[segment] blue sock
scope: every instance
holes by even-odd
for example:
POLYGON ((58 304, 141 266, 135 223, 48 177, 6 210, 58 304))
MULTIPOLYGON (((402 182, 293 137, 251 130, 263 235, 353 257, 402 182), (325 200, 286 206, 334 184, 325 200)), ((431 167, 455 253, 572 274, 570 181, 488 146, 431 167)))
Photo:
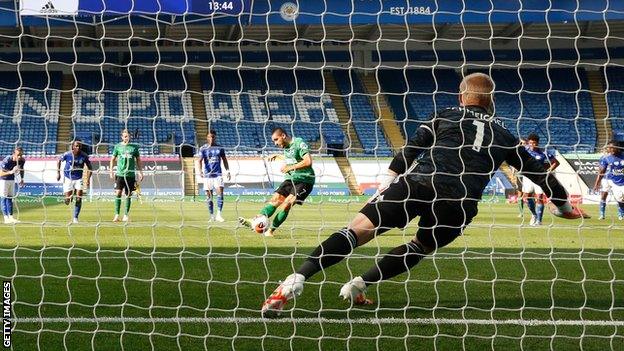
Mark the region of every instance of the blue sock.
POLYGON ((536 213, 537 215, 538 221, 541 222, 543 217, 544 209, 544 204, 541 204, 541 203, 537 205, 536 213))
POLYGON ((77 199, 75 203, 74 210, 74 218, 77 219, 78 219, 79 214, 80 214, 82 202, 81 200, 77 199))
POLYGON ((619 210, 619 214, 623 216, 624 216, 624 202, 618 202, 619 210))
POLYGON ((7 215, 13 215, 13 202, 12 198, 6 198, 6 207, 7 215))
POLYGON ((207 200, 209 212, 211 215, 214 213, 214 207, 212 199, 213 198, 210 198, 207 200))
POLYGON ((4 216, 8 215, 6 209, 6 198, 2 198, 0 203, 2 208, 2 212, 4 216))
POLYGON ((531 197, 530 197, 528 198, 527 199, 527 205, 532 215, 534 216, 538 215, 536 213, 535 199, 531 197))
POLYGON ((223 195, 218 195, 217 198, 217 204, 219 212, 221 212, 223 208, 224 199, 223 195))
POLYGON ((599 212, 600 216, 604 217, 606 212, 606 202, 602 200, 600 202, 599 208, 599 212))

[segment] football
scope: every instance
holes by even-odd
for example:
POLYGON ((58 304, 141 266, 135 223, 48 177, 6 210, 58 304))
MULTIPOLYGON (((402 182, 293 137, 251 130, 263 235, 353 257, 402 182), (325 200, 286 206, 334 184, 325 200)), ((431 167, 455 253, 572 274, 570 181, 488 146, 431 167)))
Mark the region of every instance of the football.
POLYGON ((252 227, 257 233, 262 234, 267 230, 269 226, 268 219, 265 215, 258 215, 252 219, 252 227))

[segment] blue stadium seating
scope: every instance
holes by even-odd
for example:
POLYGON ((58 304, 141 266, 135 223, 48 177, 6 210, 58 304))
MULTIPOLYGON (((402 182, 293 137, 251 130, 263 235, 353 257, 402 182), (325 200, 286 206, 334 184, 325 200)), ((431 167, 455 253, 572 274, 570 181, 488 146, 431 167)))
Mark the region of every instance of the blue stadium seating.
POLYGON ((0 155, 9 155, 16 145, 23 147, 26 154, 32 156, 41 156, 54 153, 56 148, 60 99, 60 90, 62 76, 60 72, 41 72, 2 72, 3 78, 0 82, 0 145, 0 155))
MULTIPOLYGON (((526 137, 530 133, 537 133, 542 138, 542 144, 557 148, 561 152, 592 152, 595 146, 597 135, 591 100, 585 71, 581 69, 552 68, 550 69, 492 70, 491 74, 496 84, 496 114, 516 136, 526 137)), ((416 127, 421 121, 429 119, 430 113, 436 109, 457 105, 457 91, 461 78, 459 74, 452 70, 409 70, 405 72, 397 70, 386 70, 378 73, 382 88, 388 92, 390 105, 399 121, 403 122, 406 135, 411 135, 416 127)))
MULTIPOLYGON (((281 126, 292 134, 313 142, 324 136, 326 143, 343 144, 344 136, 329 97, 323 93, 324 84, 321 70, 218 70, 200 72, 210 126, 218 131, 220 143, 237 152, 255 154, 261 149, 275 149, 269 135, 272 127, 281 126)), ((76 71, 77 88, 74 92, 74 133, 94 133, 95 140, 112 145, 119 141, 119 131, 124 128, 137 133, 135 140, 142 145, 142 152, 150 154, 160 152, 158 144, 166 141, 174 134, 177 143, 196 144, 190 94, 182 94, 187 86, 185 76, 178 71, 160 71, 118 75, 93 71, 76 71)), ((596 130, 586 73, 583 69, 565 68, 491 70, 497 86, 496 99, 496 113, 514 134, 522 136, 536 131, 543 139, 542 144, 558 148, 562 152, 592 152, 596 141, 596 130)), ((0 137, 0 152, 8 155, 17 142, 31 155, 55 154, 61 80, 61 72, 6 72, 0 85, 0 137)), ((430 70, 380 70, 378 78, 391 106, 407 135, 434 110, 455 105, 460 75, 455 71, 447 69, 430 70)), ((333 71, 340 91, 352 116, 353 125, 367 155, 385 156, 392 154, 384 135, 376 120, 372 106, 357 75, 346 70, 333 71)), ((624 130, 624 68, 608 68, 606 77, 609 84, 608 101, 614 130, 624 130)))
POLYGON ((624 67, 606 67, 606 77, 607 97, 609 113, 609 118, 611 122, 612 130, 615 132, 620 132, 624 131, 624 67))
POLYGON ((351 115, 351 120, 355 130, 364 150, 364 154, 370 155, 387 156, 391 156, 392 152, 389 146, 382 129, 377 120, 373 106, 360 81, 355 71, 337 70, 333 72, 336 82, 341 94, 344 98, 345 104, 351 115))
POLYGON ((217 130, 219 143, 240 154, 255 154, 260 150, 275 150, 269 134, 274 127, 282 127, 291 135, 300 137, 309 142, 319 141, 322 132, 327 144, 343 144, 344 136, 331 102, 328 96, 323 94, 323 78, 320 71, 310 71, 300 70, 294 71, 221 70, 217 71, 202 71, 200 75, 210 129, 217 130))
POLYGON ((112 152, 112 146, 118 142, 120 131, 126 127, 134 136, 133 141, 140 144, 142 153, 151 154, 159 153, 158 144, 168 141, 174 135, 176 144, 195 144, 194 124, 192 120, 192 109, 189 95, 182 92, 186 87, 185 76, 179 71, 162 71, 128 75, 119 75, 89 71, 76 72, 77 88, 74 92, 74 131, 91 132, 94 136, 94 142, 109 144, 109 152, 112 152))

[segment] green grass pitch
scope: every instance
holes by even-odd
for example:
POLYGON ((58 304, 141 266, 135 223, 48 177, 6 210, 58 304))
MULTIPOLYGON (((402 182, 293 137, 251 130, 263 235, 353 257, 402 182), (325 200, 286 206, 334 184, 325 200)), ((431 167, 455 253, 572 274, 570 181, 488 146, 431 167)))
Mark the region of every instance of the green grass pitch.
POLYGON ((405 350, 490 350, 624 350, 624 325, 581 325, 578 321, 624 321, 624 223, 614 218, 615 207, 609 207, 609 220, 597 221, 597 206, 584 206, 595 218, 581 222, 554 219, 547 212, 542 228, 528 227, 528 210, 521 226, 515 205, 483 202, 474 224, 450 246, 422 262, 409 273, 371 288, 369 293, 375 305, 352 308, 338 298, 339 287, 353 275, 361 275, 373 262, 373 258, 410 239, 416 227, 394 230, 357 249, 355 255, 309 280, 301 297, 284 314, 287 319, 280 322, 258 320, 261 302, 323 239, 342 226, 360 209, 362 201, 336 203, 314 197, 312 202, 294 209, 276 238, 264 238, 236 225, 236 216, 251 216, 261 208, 262 202, 227 197, 224 214, 226 224, 208 224, 206 205, 200 201, 134 201, 129 225, 111 223, 113 203, 109 201, 85 202, 80 225, 68 225, 72 208, 54 203, 19 203, 20 226, 0 226, 0 279, 13 282, 13 348, 17 350, 83 350, 92 348, 106 350, 319 350, 405 350), (577 321, 569 325, 530 325, 502 323, 510 319, 577 321), (470 320, 495 320, 483 326, 470 320), (426 318, 450 321, 439 324, 426 318))

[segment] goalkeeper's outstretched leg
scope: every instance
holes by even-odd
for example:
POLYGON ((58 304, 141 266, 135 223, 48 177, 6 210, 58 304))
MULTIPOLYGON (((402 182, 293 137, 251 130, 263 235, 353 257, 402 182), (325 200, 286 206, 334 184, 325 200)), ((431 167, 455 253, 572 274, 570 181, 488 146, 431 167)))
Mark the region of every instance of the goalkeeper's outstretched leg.
POLYGON ((527 178, 543 189, 556 208, 553 214, 570 220, 585 217, 583 212, 571 206, 565 188, 553 177, 548 177, 543 167, 497 119, 490 115, 494 85, 489 76, 481 73, 474 73, 465 77, 460 86, 459 107, 437 111, 431 121, 422 123, 411 140, 392 160, 379 194, 375 196, 365 205, 348 226, 334 233, 315 249, 299 268, 283 282, 263 304, 261 311, 264 316, 271 317, 278 315, 288 301, 302 294, 304 281, 337 263, 351 254, 353 250, 392 228, 405 228, 416 215, 420 217, 416 236, 409 242, 393 249, 366 272, 350 280, 340 291, 341 296, 353 303, 363 304, 372 303, 366 297, 366 286, 394 277, 409 270, 421 261, 423 257, 452 242, 476 216, 478 203, 489 180, 491 172, 505 162, 525 174, 527 178))

